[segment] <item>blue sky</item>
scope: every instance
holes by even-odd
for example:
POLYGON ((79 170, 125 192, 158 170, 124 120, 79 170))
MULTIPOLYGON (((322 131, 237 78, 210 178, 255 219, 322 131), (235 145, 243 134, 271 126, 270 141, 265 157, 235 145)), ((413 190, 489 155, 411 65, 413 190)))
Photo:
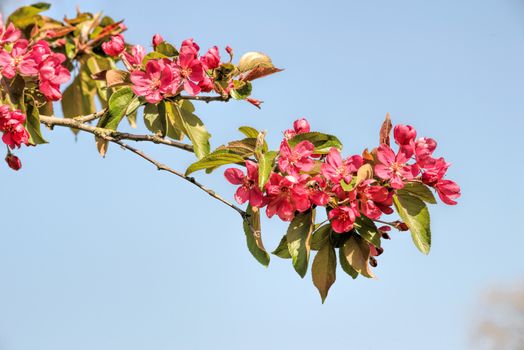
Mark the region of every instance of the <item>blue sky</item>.
MULTIPOLYGON (((214 147, 238 136, 235 128, 248 124, 268 131, 270 143, 276 148, 282 133, 297 117, 308 117, 314 129, 338 134, 348 155, 376 145, 379 126, 388 111, 395 122, 414 125, 421 135, 433 137, 440 143, 437 152, 453 164, 448 176, 461 184, 463 196, 457 207, 432 206, 433 247, 429 256, 420 255, 405 233, 393 233, 376 270, 379 280, 351 279, 338 270, 338 279, 323 306, 308 274, 302 281, 287 261, 274 258, 267 270, 256 262, 246 249, 239 215, 173 176, 159 172, 131 154, 112 146, 104 160, 98 156, 91 135, 79 135, 77 142, 68 130, 58 128, 45 134, 50 144, 19 152, 25 166, 18 174, 4 167, 0 171, 2 186, 0 245, 0 350, 218 349, 315 349, 324 348, 373 349, 467 349, 478 298, 486 287, 524 279, 524 264, 519 250, 524 244, 524 234, 519 218, 524 217, 523 189, 517 176, 524 171, 521 149, 524 102, 524 3, 516 0, 454 1, 268 1, 249 6, 247 2, 97 1, 54 1, 50 16, 74 15, 76 3, 86 10, 99 11, 127 21, 126 40, 147 45, 156 31, 175 44, 191 36, 203 47, 231 45, 237 54, 255 50, 267 53, 284 72, 254 83, 254 96, 266 101, 261 111, 243 103, 197 105, 197 111, 213 135, 214 147)), ((140 145, 160 160, 182 170, 192 161, 190 155, 153 145, 140 145)), ((275 220, 262 222, 267 247, 275 247, 285 231, 285 224, 275 220)), ((234 190, 218 171, 210 176, 199 174, 198 178, 231 199, 234 190)), ((26 2, 11 1, 6 7, 6 13, 26 2)))

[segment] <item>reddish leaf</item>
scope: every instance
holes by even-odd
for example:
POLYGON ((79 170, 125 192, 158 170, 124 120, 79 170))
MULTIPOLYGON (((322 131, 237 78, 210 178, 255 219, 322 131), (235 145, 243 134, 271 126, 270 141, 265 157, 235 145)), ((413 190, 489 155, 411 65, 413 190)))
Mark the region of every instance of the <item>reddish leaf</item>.
POLYGON ((283 71, 283 69, 281 69, 274 67, 266 67, 262 66, 253 69, 247 72, 242 74, 240 78, 243 81, 250 81, 263 77, 276 73, 283 71))
POLYGON ((380 132, 380 144, 385 144, 390 145, 390 133, 392 129, 392 125, 390 115, 388 112, 384 121, 381 127, 380 132))

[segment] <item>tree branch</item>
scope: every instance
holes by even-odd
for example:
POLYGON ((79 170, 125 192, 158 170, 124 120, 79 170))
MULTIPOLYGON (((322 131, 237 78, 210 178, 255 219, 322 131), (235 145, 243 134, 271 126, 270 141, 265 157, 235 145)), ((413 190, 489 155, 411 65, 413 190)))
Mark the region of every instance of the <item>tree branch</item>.
POLYGON ((49 116, 40 115, 40 122, 52 129, 55 126, 61 126, 68 127, 73 129, 85 131, 99 136, 103 134, 112 136, 115 140, 130 140, 139 142, 142 141, 147 141, 159 144, 163 144, 184 150, 189 152, 193 152, 193 146, 181 142, 165 139, 156 135, 140 135, 120 132, 108 129, 98 127, 83 123, 79 120, 89 120, 89 117, 95 119, 93 114, 84 117, 74 118, 60 118, 49 116))
POLYGON ((52 129, 55 126, 62 126, 84 131, 95 135, 109 142, 115 143, 139 156, 157 167, 157 169, 169 172, 191 183, 212 197, 218 200, 233 209, 241 215, 244 220, 249 216, 245 211, 223 198, 212 190, 207 188, 192 177, 188 176, 157 161, 141 151, 133 147, 128 145, 122 141, 123 139, 135 141, 148 141, 156 143, 160 143, 168 145, 188 151, 193 152, 192 146, 178 142, 164 139, 154 135, 138 135, 119 132, 82 123, 75 119, 58 118, 54 117, 40 115, 40 122, 52 129))
POLYGON ((106 140, 115 143, 128 150, 134 153, 142 158, 156 166, 158 170, 166 171, 175 175, 191 183, 200 189, 205 192, 210 196, 216 199, 238 212, 243 218, 247 218, 247 213, 243 210, 232 203, 226 200, 212 190, 207 188, 192 177, 184 175, 184 174, 165 165, 159 162, 137 149, 124 143, 109 136, 106 137, 102 136, 106 140))
POLYGON ((228 102, 230 98, 229 96, 225 97, 221 96, 194 96, 180 95, 176 97, 176 99, 183 100, 189 100, 202 101, 207 103, 215 101, 228 102))

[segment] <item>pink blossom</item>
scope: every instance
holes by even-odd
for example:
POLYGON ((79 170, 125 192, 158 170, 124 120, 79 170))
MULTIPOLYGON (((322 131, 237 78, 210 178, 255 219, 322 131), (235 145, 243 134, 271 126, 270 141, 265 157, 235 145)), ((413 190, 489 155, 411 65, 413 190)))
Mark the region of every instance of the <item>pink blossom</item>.
POLYGON ((330 199, 329 193, 328 195, 327 190, 327 182, 322 176, 318 175, 307 182, 307 189, 308 187, 310 201, 314 204, 320 206, 326 206, 330 199))
POLYGON ((201 90, 201 92, 211 92, 214 88, 214 83, 212 79, 211 79, 206 75, 203 80, 199 83, 199 86, 201 90))
POLYGON ((54 53, 48 56, 44 61, 39 64, 39 81, 40 79, 39 87, 40 91, 51 101, 57 101, 61 99, 62 95, 60 91, 60 85, 66 82, 70 79, 70 73, 62 64, 65 60, 65 55, 54 53))
POLYGON ((154 35, 152 39, 152 44, 155 49, 160 43, 164 42, 164 41, 163 37, 159 34, 158 33, 154 35))
POLYGON ((199 84, 205 78, 204 66, 201 61, 197 58, 199 46, 190 39, 183 41, 177 62, 177 66, 181 76, 184 80, 184 90, 189 94, 194 96, 201 92, 199 84))
POLYGON ((9 79, 13 78, 16 74, 18 72, 24 75, 36 75, 38 71, 36 62, 31 58, 27 51, 28 47, 28 41, 24 39, 19 39, 13 46, 13 47, 10 53, 3 49, 0 53, 0 65, 2 68, 2 75, 9 79))
POLYGON ((22 165, 20 159, 16 156, 10 153, 6 156, 5 160, 9 167, 14 170, 17 171, 21 169, 22 165))
POLYGON ((292 175, 297 174, 301 171, 310 171, 314 166, 314 161, 309 157, 313 154, 314 146, 310 141, 302 141, 300 142, 292 148, 290 146, 287 140, 285 140, 281 143, 278 164, 278 165, 281 172, 285 172, 292 175))
POLYGON ((3 113, 5 109, 2 109, 1 114, 2 116, 0 120, 0 128, 3 132, 2 141, 12 149, 19 147, 23 144, 28 145, 29 143, 29 133, 25 128, 23 124, 25 121, 25 115, 19 110, 10 111, 5 117, 3 113))
POLYGON ((433 167, 435 161, 432 157, 432 155, 437 146, 436 141, 430 138, 419 138, 415 143, 414 147, 415 149, 415 156, 417 163, 420 167, 425 168, 433 167))
POLYGON ((147 62, 145 72, 140 70, 136 70, 131 73, 131 81, 133 84, 132 88, 135 94, 141 96, 145 96, 145 99, 150 103, 157 103, 162 100, 165 95, 172 95, 175 93, 180 81, 180 77, 173 74, 173 72, 167 59, 156 60, 152 59, 147 62))
POLYGON ((30 58, 36 62, 38 64, 42 63, 52 52, 47 42, 43 40, 40 40, 34 44, 31 49, 30 56, 30 58))
POLYGON ((125 43, 124 38, 121 34, 117 34, 117 35, 112 36, 109 41, 102 44, 102 48, 103 50, 107 55, 115 57, 120 55, 125 49, 125 43))
POLYGON ((333 209, 328 213, 328 217, 331 222, 332 227, 335 232, 339 233, 343 233, 348 232, 353 229, 353 226, 355 222, 356 216, 360 213, 353 208, 349 206, 340 206, 333 209))
POLYGON ((138 45, 136 45, 131 48, 131 53, 125 52, 123 54, 123 61, 126 67, 129 71, 133 71, 137 69, 140 69, 142 65, 142 62, 145 56, 145 50, 142 46, 138 45))
POLYGON ((214 47, 210 48, 206 54, 200 58, 203 64, 205 69, 214 69, 219 67, 220 63, 220 57, 219 50, 217 46, 212 46, 214 47))
POLYGON ((295 120, 293 124, 294 130, 296 133, 297 134, 307 133, 310 132, 310 125, 308 121, 304 118, 300 118, 302 119, 295 120))
POLYGON ((293 129, 287 129, 284 133, 284 137, 289 140, 298 134, 306 133, 310 132, 310 125, 308 121, 304 118, 296 120, 293 124, 293 129))
POLYGON ((412 126, 399 124, 394 127, 394 138, 397 144, 400 145, 408 145, 413 142, 416 137, 417 133, 415 129, 412 126))
POLYGON ((321 166, 321 172, 323 176, 330 180, 334 183, 337 184, 343 179, 346 183, 350 183, 352 178, 352 174, 356 172, 363 164, 363 160, 361 156, 357 155, 351 156, 344 160, 343 161, 340 152, 337 148, 332 147, 330 150, 325 162, 321 166))
POLYGON ((379 219, 382 213, 389 214, 393 212, 391 205, 393 204, 392 197, 392 193, 389 192, 388 189, 382 186, 371 185, 374 180, 366 180, 359 185, 356 189, 361 211, 363 214, 372 219, 379 219))
POLYGON ((436 183, 444 177, 448 169, 451 164, 446 162, 444 158, 441 158, 434 160, 432 166, 429 168, 425 168, 421 178, 423 182, 427 185, 431 186, 435 186, 436 183))
POLYGON ((308 191, 305 186, 308 176, 304 175, 293 176, 289 175, 285 177, 277 173, 272 173, 266 186, 268 204, 266 210, 267 216, 271 218, 275 213, 284 221, 291 221, 294 217, 295 211, 303 212, 309 209, 311 205, 308 195, 308 191))
POLYGON ((445 204, 451 205, 455 205, 458 203, 453 199, 457 199, 461 196, 460 189, 459 185, 453 181, 443 179, 445 180, 440 180, 436 183, 435 188, 440 198, 445 204))
POLYGON ((245 175, 240 169, 234 168, 228 168, 224 173, 224 175, 231 184, 237 185, 241 185, 237 190, 235 194, 235 199, 239 204, 243 204, 248 200, 253 207, 263 207, 265 204, 265 200, 263 194, 258 185, 258 164, 246 159, 247 174, 245 175))
POLYGON ((399 150, 397 156, 387 144, 381 144, 377 151, 377 157, 380 164, 375 165, 375 172, 378 177, 385 180, 390 180, 391 187, 395 189, 400 189, 404 187, 403 180, 412 180, 419 172, 419 168, 415 165, 409 165, 406 163, 410 160, 403 151, 399 150))
POLYGON ((21 34, 20 30, 19 30, 14 27, 13 23, 9 23, 9 24, 6 29, 2 17, 1 13, 0 15, 0 46, 4 46, 7 43, 12 43, 18 40, 21 36, 21 34))

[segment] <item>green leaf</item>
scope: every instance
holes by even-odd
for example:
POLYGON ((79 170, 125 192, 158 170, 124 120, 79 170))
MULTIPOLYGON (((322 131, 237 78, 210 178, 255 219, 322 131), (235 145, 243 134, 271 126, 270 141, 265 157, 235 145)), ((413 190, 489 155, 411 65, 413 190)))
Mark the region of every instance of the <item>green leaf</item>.
POLYGON ((397 193, 402 194, 406 194, 411 195, 417 197, 423 201, 432 204, 437 204, 436 200, 433 194, 429 188, 425 184, 418 182, 407 182, 402 189, 398 190, 397 189, 397 193))
POLYGON ((210 145, 209 140, 211 136, 204 126, 201 120, 197 116, 193 114, 194 108, 192 104, 188 101, 184 100, 174 104, 174 118, 176 127, 182 131, 191 141, 193 145, 195 154, 199 160, 210 153, 210 145))
POLYGON ((314 225, 314 209, 305 213, 298 213, 289 225, 286 236, 288 247, 292 260, 293 265, 297 273, 303 278, 307 271, 309 258, 311 233, 314 225))
POLYGON ((65 89, 61 102, 64 117, 71 118, 91 114, 96 112, 95 98, 96 92, 96 88, 93 84, 89 84, 86 82, 90 79, 89 74, 83 66, 80 69, 80 73, 76 76, 72 83, 65 89))
POLYGON ((364 215, 360 215, 360 217, 356 217, 355 223, 354 225, 355 229, 360 235, 363 238, 367 241, 372 244, 376 247, 381 247, 381 241, 382 233, 378 229, 375 224, 371 219, 364 215))
POLYGON ((39 2, 41 3, 36 3, 28 6, 24 6, 19 8, 8 17, 8 23, 11 22, 19 29, 24 29, 30 25, 34 24, 37 17, 39 17, 39 13, 49 9, 51 5, 47 3, 39 2))
POLYGON ((324 245, 330 241, 330 237, 332 232, 331 228, 331 224, 327 224, 323 225, 315 230, 312 235, 311 242, 311 249, 317 251, 321 249, 324 245))
POLYGON ((325 244, 318 252, 315 257, 312 264, 312 277, 313 283, 321 295, 322 303, 324 303, 330 288, 336 280, 336 255, 334 247, 330 244, 325 244))
POLYGON ((247 246, 249 250, 253 256, 258 262, 267 267, 269 264, 270 259, 269 255, 265 249, 262 241, 261 234, 260 216, 260 212, 257 208, 253 208, 249 205, 247 209, 248 218, 244 219, 243 226, 246 237, 247 246))
POLYGON ((26 114, 27 118, 25 122, 25 126, 30 135, 30 139, 29 142, 34 145, 43 144, 48 143, 43 137, 41 133, 40 124, 40 118, 38 108, 34 108, 34 100, 32 105, 31 103, 26 104, 27 108, 26 114))
POLYGON ((366 277, 370 278, 374 278, 370 265, 369 266, 370 250, 369 243, 360 237, 356 235, 352 235, 344 244, 340 249, 340 254, 343 255, 349 265, 356 271, 360 274, 366 277))
POLYGON ((145 67, 148 61, 152 59, 156 59, 167 58, 167 56, 161 53, 153 51, 154 52, 151 52, 146 55, 145 56, 142 61, 142 65, 145 69, 145 67))
POLYGON ((252 84, 249 82, 237 80, 233 81, 233 88, 230 93, 233 98, 238 100, 242 100, 245 99, 251 95, 252 88, 252 84))
POLYGON ((246 137, 251 138, 257 138, 260 132, 256 129, 248 126, 243 126, 238 129, 238 130, 243 133, 246 137))
POLYGON ((291 255, 288 248, 287 238, 285 234, 281 240, 278 246, 272 253, 273 254, 281 258, 286 259, 291 259, 291 255))
POLYGON ((306 140, 311 142, 315 147, 314 154, 327 154, 332 147, 334 147, 338 149, 342 149, 342 144, 338 138, 332 135, 316 132, 311 132, 307 133, 298 134, 289 140, 290 146, 294 146, 300 142, 306 140))
POLYGON ((188 167, 184 175, 188 175, 196 171, 204 169, 214 169, 220 166, 229 164, 242 163, 244 162, 244 158, 235 154, 231 153, 212 153, 202 158, 188 167))
POLYGON ((155 51, 167 57, 171 57, 179 55, 178 54, 178 52, 176 48, 172 45, 164 41, 156 46, 155 51))
POLYGON ((431 243, 430 216, 427 206, 422 200, 417 197, 398 192, 397 194, 393 196, 394 204, 402 220, 406 223, 410 230, 413 241, 415 245, 422 253, 429 254, 431 243))
POLYGON ((339 261, 342 268, 346 273, 354 279, 358 278, 358 273, 349 263, 346 257, 343 253, 341 247, 339 250, 339 261))
POLYGON ((160 118, 157 105, 148 103, 145 106, 143 113, 145 126, 147 127, 147 129, 156 134, 161 134, 159 135, 165 136, 166 130, 166 121, 160 118))
POLYGON ((261 155, 259 159, 259 176, 258 180, 260 189, 263 190, 268 180, 272 170, 274 166, 274 162, 278 154, 278 153, 274 151, 270 151, 261 155))
POLYGON ((109 109, 109 114, 108 118, 105 122, 101 127, 104 127, 113 130, 117 130, 118 126, 125 115, 128 108, 135 96, 131 88, 129 87, 123 87, 112 94, 110 98, 108 103, 109 109))

